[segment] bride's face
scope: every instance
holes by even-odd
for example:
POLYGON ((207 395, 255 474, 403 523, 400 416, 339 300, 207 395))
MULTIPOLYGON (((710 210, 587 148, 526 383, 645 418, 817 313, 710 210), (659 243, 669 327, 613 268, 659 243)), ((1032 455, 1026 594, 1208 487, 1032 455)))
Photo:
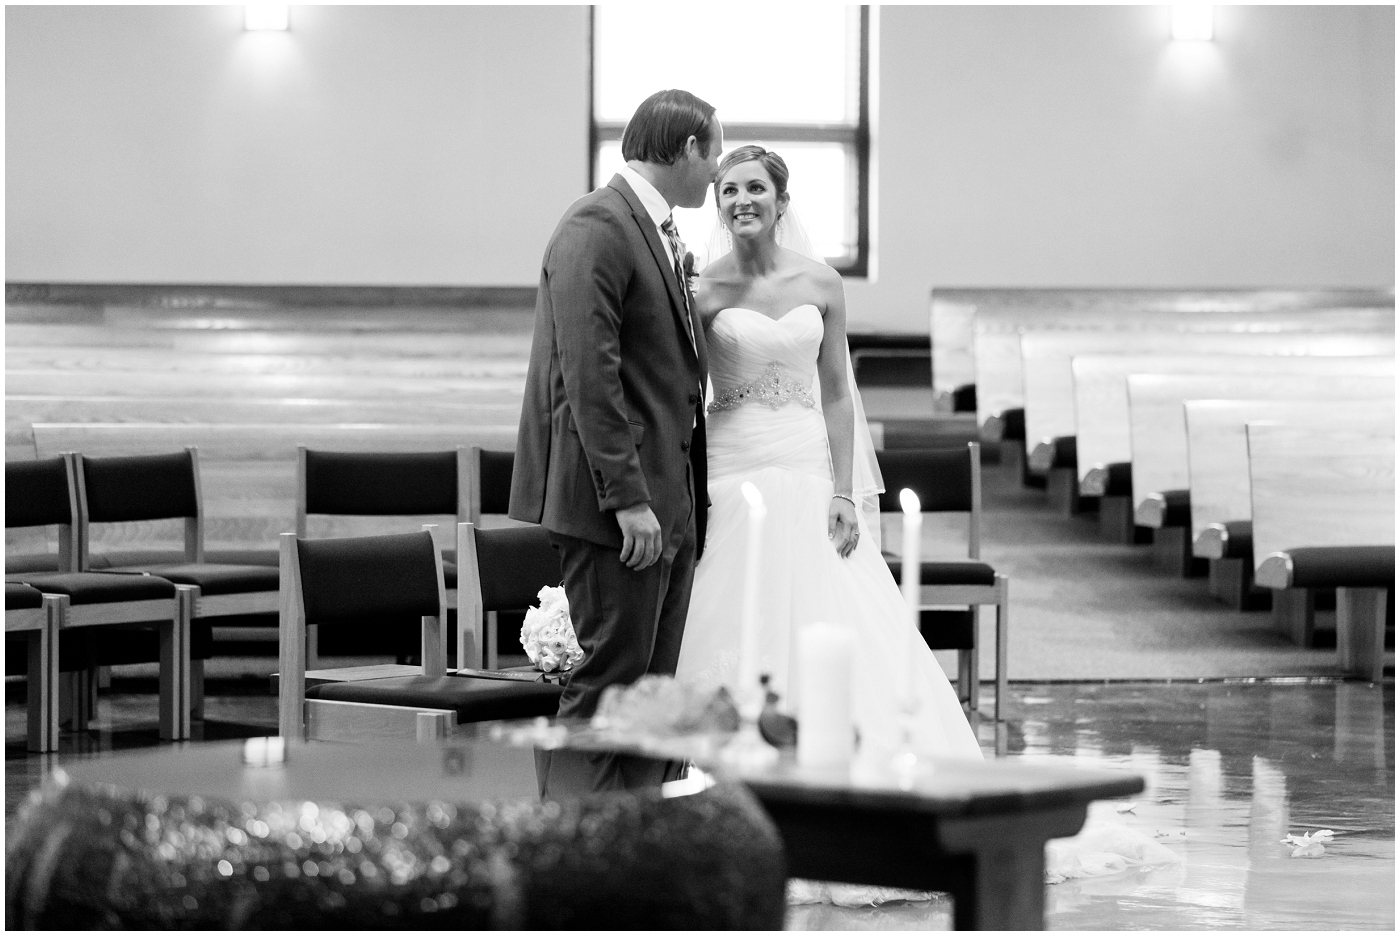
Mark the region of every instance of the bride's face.
POLYGON ((721 221, 735 237, 757 237, 771 232, 788 201, 787 193, 779 195, 763 164, 757 160, 748 160, 734 166, 727 171, 719 183, 717 208, 721 221))

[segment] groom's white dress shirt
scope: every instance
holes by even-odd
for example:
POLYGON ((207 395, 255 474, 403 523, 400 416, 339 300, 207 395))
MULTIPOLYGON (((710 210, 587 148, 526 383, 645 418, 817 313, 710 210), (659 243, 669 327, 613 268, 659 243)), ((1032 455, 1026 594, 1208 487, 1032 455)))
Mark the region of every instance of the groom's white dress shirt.
POLYGON ((677 260, 672 251, 669 238, 662 229, 662 224, 671 216, 672 210, 664 198, 651 183, 635 170, 624 164, 619 172, 636 193, 654 224, 664 249, 671 262, 675 264, 677 260))
MULTIPOLYGON (((683 267, 683 261, 676 257, 672 249, 670 238, 661 227, 672 214, 672 209, 665 199, 648 180, 635 170, 624 164, 619 173, 626 180, 638 197, 656 228, 658 236, 669 260, 674 265, 683 267)), ((694 348, 695 336, 690 334, 691 324, 687 319, 687 334, 694 348)))

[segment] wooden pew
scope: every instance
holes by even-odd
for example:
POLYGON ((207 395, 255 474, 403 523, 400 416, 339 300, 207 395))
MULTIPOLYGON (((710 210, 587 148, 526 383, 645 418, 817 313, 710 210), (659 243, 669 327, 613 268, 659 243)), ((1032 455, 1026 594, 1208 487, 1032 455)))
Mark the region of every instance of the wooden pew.
POLYGON ((1020 335, 1038 331, 1283 331, 1394 332, 1394 294, 1369 291, 1263 291, 1259 292, 1125 291, 988 291, 934 291, 949 298, 934 309, 935 386, 942 386, 936 363, 942 359, 958 360, 954 347, 961 341, 971 341, 976 388, 978 424, 983 427, 984 442, 1000 440, 1006 412, 1024 407, 1020 335), (963 316, 955 314, 940 326, 938 313, 954 301, 976 304, 971 334, 964 338, 958 332, 963 316))
POLYGON ((227 400, 244 398, 353 399, 389 400, 400 399, 460 400, 478 403, 518 404, 524 393, 524 377, 399 377, 371 374, 250 374, 76 370, 57 371, 44 369, 26 370, 6 369, 6 392, 7 396, 61 396, 90 397, 113 396, 227 400))
POLYGON ((1395 435, 1393 413, 1380 413, 1370 426, 1349 425, 1324 428, 1272 422, 1247 423, 1249 451, 1256 582, 1272 589, 1337 586, 1337 646, 1341 670, 1382 682, 1388 598, 1393 591, 1395 528, 1394 503, 1395 435))
POLYGON ((17 449, 32 445, 32 425, 36 423, 231 423, 235 424, 298 423, 342 424, 353 423, 422 425, 440 422, 452 425, 504 425, 519 421, 520 403, 481 403, 460 399, 442 399, 424 396, 384 399, 236 398, 232 399, 104 396, 45 396, 13 395, 6 399, 5 423, 7 448, 17 449))
POLYGON ((285 327, 281 328, 234 327, 192 327, 188 322, 162 326, 154 324, 131 326, 104 324, 6 324, 6 346, 12 348, 146 348, 181 353, 212 353, 258 355, 317 356, 363 353, 367 348, 387 357, 498 358, 528 358, 532 335, 531 330, 499 331, 413 328, 413 316, 406 312, 394 320, 393 328, 364 330, 349 321, 336 328, 285 327))
POLYGON ((329 354, 238 354, 199 352, 172 353, 167 349, 139 347, 7 347, 7 368, 22 372, 41 370, 51 372, 91 371, 209 375, 219 374, 366 377, 409 379, 427 378, 448 379, 523 379, 529 362, 520 358, 399 356, 377 353, 364 347, 355 353, 329 354))
POLYGON ((1049 475, 1055 468, 1051 491, 1065 509, 1072 510, 1077 506, 1079 479, 1074 452, 1075 436, 1074 383, 1072 363, 1075 356, 1089 354, 1175 354, 1352 356, 1393 354, 1394 336, 1388 333, 1318 333, 1298 332, 1245 334, 1184 332, 1035 332, 1021 336, 1025 405, 1027 460, 1030 470, 1049 475))
MULTIPOLYGON (((1394 418, 1393 378, 1358 377, 1334 382, 1333 388, 1316 387, 1315 394, 1336 393, 1328 398, 1293 399, 1287 396, 1297 385, 1279 389, 1272 399, 1187 399, 1181 407, 1186 429, 1189 502, 1193 555, 1211 562, 1211 592, 1236 608, 1244 607, 1252 590, 1254 561, 1250 475, 1246 423, 1257 420, 1283 421, 1307 430, 1324 431, 1330 427, 1394 418), (1365 406, 1346 400, 1351 393, 1358 393, 1365 406)), ((1312 617, 1309 596, 1275 591, 1272 601, 1276 625, 1300 643, 1307 644, 1312 617)))
MULTIPOLYGON (((266 549, 275 547, 278 535, 295 528, 295 478, 297 446, 339 451, 440 451, 474 443, 490 449, 513 449, 518 426, 513 422, 495 425, 451 423, 420 425, 262 423, 244 424, 69 423, 33 425, 33 446, 26 457, 44 457, 68 450, 95 456, 178 451, 186 445, 199 446, 207 544, 218 549, 266 549)), ((106 525, 95 545, 98 552, 125 549, 174 549, 182 540, 184 526, 174 521, 106 525)), ((345 536, 384 531, 384 524, 378 518, 316 517, 309 532, 314 536, 345 536)), ((421 519, 408 519, 404 530, 420 529, 421 519)))
MULTIPOLYGON (((1152 528, 1183 525, 1163 523, 1155 494, 1186 489, 1186 440, 1182 401, 1190 396, 1228 397, 1280 394, 1303 399, 1310 394, 1290 389, 1316 387, 1321 394, 1338 379, 1364 374, 1393 376, 1394 364, 1391 357, 1348 358, 1274 355, 1157 355, 1084 355, 1073 358, 1074 402, 1080 495, 1100 497, 1100 524, 1111 539, 1131 542, 1134 524, 1152 528), (1252 380, 1258 393, 1247 392, 1252 380)), ((1181 545, 1189 552, 1189 538, 1181 545)))
POLYGON ((960 388, 976 385, 976 366, 974 352, 974 323, 978 305, 974 302, 940 298, 936 293, 930 301, 930 336, 935 404, 939 411, 954 411, 953 396, 960 388))

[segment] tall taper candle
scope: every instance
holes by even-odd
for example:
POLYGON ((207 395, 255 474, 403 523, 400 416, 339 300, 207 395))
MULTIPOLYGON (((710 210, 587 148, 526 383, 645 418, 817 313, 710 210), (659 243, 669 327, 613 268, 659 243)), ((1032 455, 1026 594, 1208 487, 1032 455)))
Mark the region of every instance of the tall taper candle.
POLYGON ((766 508, 762 495, 752 482, 744 482, 741 491, 748 505, 748 536, 742 611, 740 653, 737 688, 740 694, 757 690, 759 674, 759 615, 758 600, 762 545, 762 533, 766 516, 766 508))
POLYGON ((919 498, 911 489, 905 488, 899 493, 903 516, 903 534, 901 558, 902 579, 901 588, 907 611, 904 638, 899 644, 906 657, 899 686, 902 692, 901 704, 909 704, 915 691, 916 662, 922 641, 919 624, 922 513, 919 498))

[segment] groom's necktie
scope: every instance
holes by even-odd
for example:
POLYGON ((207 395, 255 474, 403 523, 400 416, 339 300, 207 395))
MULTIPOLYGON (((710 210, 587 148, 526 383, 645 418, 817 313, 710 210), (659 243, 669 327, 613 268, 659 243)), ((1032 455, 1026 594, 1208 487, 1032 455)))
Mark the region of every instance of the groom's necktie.
POLYGON ((672 217, 668 215, 661 227, 669 242, 673 258, 673 271, 680 289, 685 307, 685 322, 687 334, 694 347, 695 341, 692 329, 691 314, 691 299, 683 267, 683 259, 685 255, 685 249, 672 217))

